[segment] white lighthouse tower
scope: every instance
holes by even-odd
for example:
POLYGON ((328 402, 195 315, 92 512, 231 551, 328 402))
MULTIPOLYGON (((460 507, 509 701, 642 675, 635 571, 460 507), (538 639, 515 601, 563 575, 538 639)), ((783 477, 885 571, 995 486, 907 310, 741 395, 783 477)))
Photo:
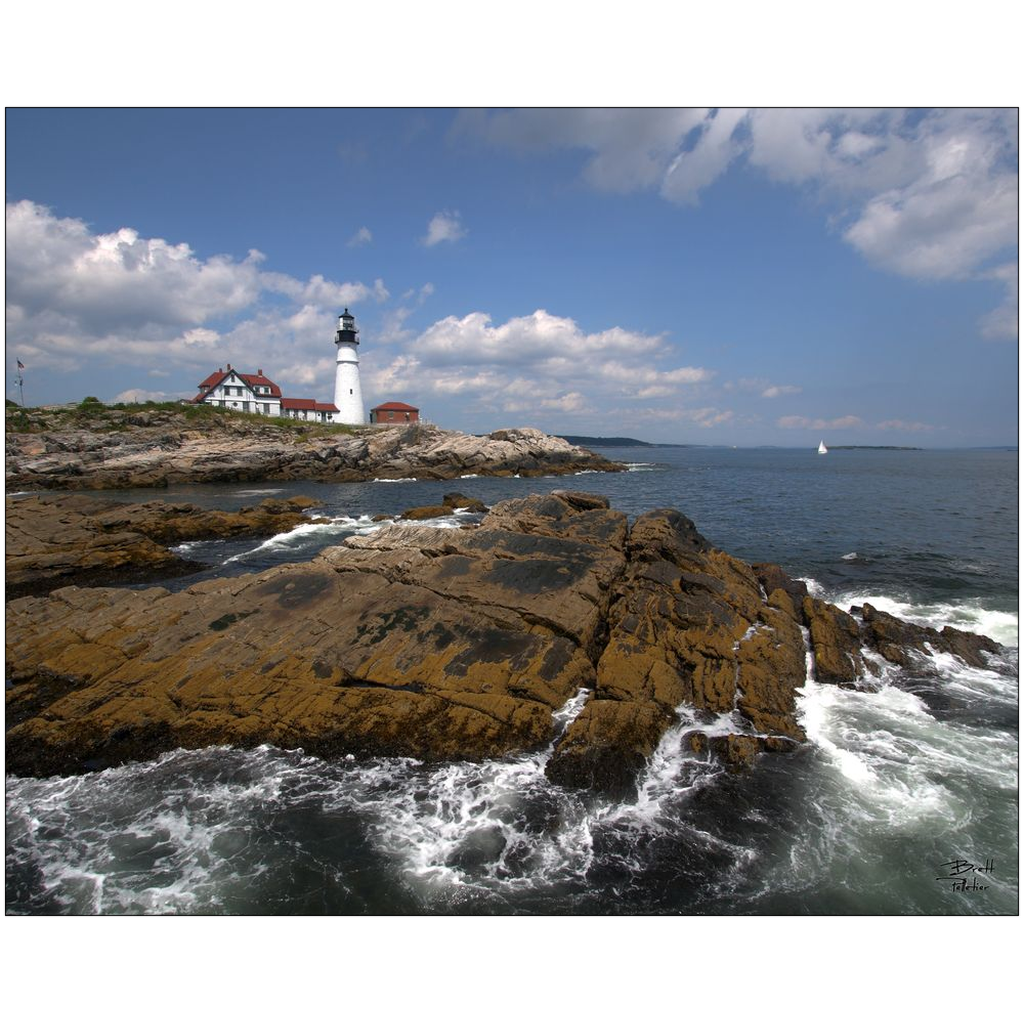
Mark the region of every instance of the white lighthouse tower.
POLYGON ((365 424, 365 417, 359 376, 358 355, 358 330, 355 325, 355 320, 346 307, 339 319, 335 342, 337 348, 334 404, 338 410, 336 417, 337 422, 348 424, 365 424))

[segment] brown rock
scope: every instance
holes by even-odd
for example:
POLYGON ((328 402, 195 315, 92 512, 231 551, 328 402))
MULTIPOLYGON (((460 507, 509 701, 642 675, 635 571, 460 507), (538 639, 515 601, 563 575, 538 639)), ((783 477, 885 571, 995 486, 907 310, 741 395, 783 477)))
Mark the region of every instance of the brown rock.
MULTIPOLYGON (((61 589, 46 600, 25 599, 8 603, 8 665, 18 683, 8 694, 9 712, 18 723, 8 734, 8 768, 18 772, 76 771, 179 746, 272 743, 328 755, 354 750, 429 758, 494 756, 547 742, 553 731, 552 712, 579 690, 594 686, 594 668, 587 651, 598 643, 609 587, 624 563, 623 553, 575 540, 490 529, 464 532, 397 525, 329 550, 307 565, 287 566, 257 575, 205 582, 182 592, 61 589)), ((604 510, 603 516, 625 523, 623 514, 604 510)))
POLYGON ((269 500, 237 512, 200 509, 189 504, 154 501, 141 504, 126 504, 76 495, 33 495, 5 500, 6 586, 8 597, 45 593, 57 586, 139 582, 194 572, 202 566, 167 551, 166 545, 204 538, 274 535, 309 521, 302 510, 319 503, 302 496, 285 501, 269 500))
POLYGON ((637 779, 657 745, 662 734, 672 721, 672 715, 661 706, 651 703, 591 699, 569 727, 545 769, 547 776, 556 783, 573 788, 593 788, 617 796, 635 796, 637 779))
MULTIPOLYGON (((796 720, 796 691, 806 679, 803 635, 786 581, 714 549, 685 517, 670 509, 647 513, 628 530, 626 517, 593 496, 564 492, 499 503, 473 529, 445 530, 412 523, 392 525, 324 551, 312 561, 249 576, 205 581, 179 593, 63 587, 46 598, 24 597, 7 603, 7 770, 29 775, 89 770, 183 746, 270 743, 330 756, 352 751, 433 759, 495 757, 552 742, 555 710, 583 688, 594 695, 559 741, 545 770, 558 783, 628 793, 681 704, 734 717, 736 732, 722 738, 690 733, 691 746, 735 766, 756 764, 758 751, 792 750, 804 737, 796 720)), ((129 535, 162 551, 149 536, 190 536, 198 521, 189 507, 160 503, 121 507, 74 495, 39 516, 64 515, 63 530, 78 538, 99 538, 94 549, 125 552, 129 535)), ((861 627, 857 619, 805 595, 799 612, 808 622, 820 679, 842 683, 858 676, 861 627)), ((863 630, 895 657, 929 646, 980 659, 996 645, 968 634, 919 630, 865 607, 863 630)), ((266 503, 238 514, 216 513, 215 528, 233 530, 288 521, 290 504, 266 503)))
POLYGON ((818 682, 836 684, 853 682, 864 674, 864 664, 860 653, 861 647, 860 631, 857 623, 852 617, 826 602, 810 597, 805 597, 802 603, 803 615, 808 624, 815 661, 814 677, 818 682))
POLYGON ((915 662, 915 655, 929 652, 952 654, 972 667, 983 668, 988 667, 984 654, 999 654, 1002 648, 989 638, 947 626, 940 631, 906 622, 875 608, 868 603, 861 607, 850 608, 851 613, 861 617, 863 624, 862 632, 865 643, 891 662, 906 667, 915 662))

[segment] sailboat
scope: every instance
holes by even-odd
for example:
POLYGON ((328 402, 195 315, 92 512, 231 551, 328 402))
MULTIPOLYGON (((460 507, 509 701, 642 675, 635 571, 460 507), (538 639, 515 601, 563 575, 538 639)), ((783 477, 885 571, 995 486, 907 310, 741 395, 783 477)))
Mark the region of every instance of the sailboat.
POLYGON ((828 450, 825 444, 823 438, 820 442, 817 450, 818 454, 827 454, 828 450))

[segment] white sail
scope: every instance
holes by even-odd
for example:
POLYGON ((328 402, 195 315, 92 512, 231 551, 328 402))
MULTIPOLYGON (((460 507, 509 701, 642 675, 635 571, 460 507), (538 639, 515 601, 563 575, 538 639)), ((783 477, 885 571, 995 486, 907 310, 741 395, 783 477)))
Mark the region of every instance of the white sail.
POLYGON ((825 445, 823 438, 820 442, 817 450, 819 454, 827 454, 828 450, 825 445))

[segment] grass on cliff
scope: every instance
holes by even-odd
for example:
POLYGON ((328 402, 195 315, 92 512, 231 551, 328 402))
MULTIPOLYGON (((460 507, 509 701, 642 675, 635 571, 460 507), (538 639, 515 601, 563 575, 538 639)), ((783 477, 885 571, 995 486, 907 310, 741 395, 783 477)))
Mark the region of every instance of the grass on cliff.
POLYGON ((213 433, 219 428, 243 425, 293 436, 296 441, 359 433, 359 427, 292 420, 214 407, 205 404, 193 405, 176 402, 157 402, 104 404, 90 396, 77 405, 23 408, 8 401, 6 408, 6 429, 13 433, 39 433, 57 430, 82 429, 97 432, 121 432, 144 426, 186 427, 192 429, 210 429, 213 433))

